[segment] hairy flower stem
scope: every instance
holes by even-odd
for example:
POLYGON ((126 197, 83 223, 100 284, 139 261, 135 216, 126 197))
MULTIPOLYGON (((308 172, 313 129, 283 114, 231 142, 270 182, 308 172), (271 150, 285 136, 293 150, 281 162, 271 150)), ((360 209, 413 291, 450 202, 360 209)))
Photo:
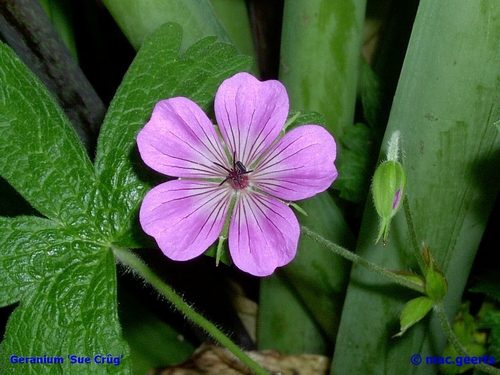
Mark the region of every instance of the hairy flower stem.
MULTIPOLYGON (((417 291, 421 292, 411 281, 388 270, 376 265, 342 247, 331 242, 302 225, 301 227, 302 233, 332 251, 354 263, 359 264, 401 285, 417 291)), ((467 357, 471 356, 460 343, 447 319, 442 302, 440 301, 434 303, 434 309, 445 331, 448 340, 460 356, 467 357)), ((498 369, 486 364, 472 365, 477 369, 493 375, 500 375, 500 369, 498 369)), ((413 235, 415 234, 410 214, 409 223, 410 231, 413 231, 413 235)), ((409 206, 405 204, 405 211, 409 214, 409 206)), ((423 259, 419 250, 417 259, 423 259)), ((416 235, 414 237, 416 244, 416 235)))
POLYGON ((321 245, 354 263, 359 264, 385 277, 398 284, 417 291, 421 293, 422 291, 421 287, 412 281, 389 270, 381 267, 363 258, 340 246, 331 242, 304 226, 301 226, 301 232, 321 245))
POLYGON ((154 272, 149 269, 147 265, 143 263, 141 259, 130 250, 113 246, 113 251, 116 259, 150 284, 160 293, 164 296, 179 310, 188 318, 211 335, 216 340, 230 351, 257 375, 269 375, 266 371, 254 361, 239 347, 212 323, 196 312, 170 287, 161 280, 154 272))
MULTIPOLYGON (((459 355, 463 357, 470 357, 470 355, 462 345, 457 337, 450 324, 445 314, 444 307, 442 302, 437 302, 434 306, 434 310, 438 317, 444 330, 449 342, 459 355)), ((500 369, 494 368, 493 366, 486 364, 483 363, 479 364, 473 364, 474 368, 489 374, 496 375, 500 375, 500 369)))
POLYGON ((415 257, 418 263, 422 273, 424 276, 427 268, 422 255, 418 241, 411 212, 409 202, 408 196, 406 194, 403 201, 403 205, 407 223, 408 227, 408 233, 413 251, 414 251, 415 257))

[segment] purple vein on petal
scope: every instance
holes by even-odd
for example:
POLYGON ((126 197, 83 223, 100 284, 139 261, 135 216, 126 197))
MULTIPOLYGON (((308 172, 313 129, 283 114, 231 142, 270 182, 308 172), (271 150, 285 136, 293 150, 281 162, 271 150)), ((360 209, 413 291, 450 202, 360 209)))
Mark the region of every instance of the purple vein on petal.
POLYGON ((327 131, 317 125, 305 125, 294 129, 286 134, 268 152, 258 164, 251 176, 252 183, 258 188, 281 199, 290 200, 305 199, 327 189, 336 177, 337 173, 334 163, 335 157, 335 144, 333 138, 327 131))
POLYGON ((137 139, 139 150, 142 158, 150 167, 160 172, 171 176, 184 177, 213 177, 220 174, 214 163, 227 164, 227 158, 214 126, 198 105, 187 98, 178 97, 159 102, 155 107, 151 119, 139 133, 137 139))
POLYGON ((252 165, 256 160, 273 142, 279 134, 284 124, 288 110, 288 98, 283 85, 276 81, 261 82, 246 73, 240 73, 222 83, 217 93, 215 103, 215 112, 222 135, 231 153, 236 151, 236 157, 246 165, 252 165))
POLYGON ((278 200, 254 192, 240 196, 235 206, 235 211, 231 221, 229 235, 229 245, 231 254, 236 265, 243 270, 259 276, 265 276, 271 274, 275 268, 286 264, 293 259, 297 248, 297 244, 300 231, 296 218, 291 209, 278 200))
POLYGON ((140 221, 145 232, 154 237, 165 255, 175 260, 185 260, 194 258, 204 252, 218 237, 222 229, 228 211, 230 199, 230 190, 220 187, 215 183, 186 180, 175 180, 156 186, 146 196, 140 209, 140 221))

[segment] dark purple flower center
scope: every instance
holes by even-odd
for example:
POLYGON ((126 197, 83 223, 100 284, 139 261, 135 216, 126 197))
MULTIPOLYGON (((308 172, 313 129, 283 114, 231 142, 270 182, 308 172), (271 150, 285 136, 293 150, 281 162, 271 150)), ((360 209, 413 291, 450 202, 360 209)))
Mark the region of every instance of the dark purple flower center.
POLYGON ((254 170, 247 170, 243 163, 240 161, 236 161, 235 153, 233 153, 233 166, 231 170, 218 163, 214 163, 222 168, 228 173, 226 177, 219 185, 220 186, 227 181, 229 182, 231 186, 235 189, 244 189, 249 185, 249 180, 247 174, 254 170))

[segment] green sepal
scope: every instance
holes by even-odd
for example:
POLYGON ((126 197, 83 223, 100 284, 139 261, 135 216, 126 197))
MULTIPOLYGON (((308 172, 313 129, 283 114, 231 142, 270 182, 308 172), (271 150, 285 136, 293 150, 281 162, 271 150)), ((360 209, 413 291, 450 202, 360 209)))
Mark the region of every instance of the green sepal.
POLYGON ((434 305, 434 301, 428 297, 422 296, 411 300, 407 302, 403 309, 401 313, 400 320, 400 331, 392 337, 399 337, 403 335, 408 329, 425 317, 434 305))
POLYGON ((296 211, 297 211, 306 216, 309 216, 306 211, 297 204, 292 202, 288 203, 289 205, 289 206, 293 207, 296 211))
POLYGON ((382 163, 375 172, 372 185, 373 200, 380 222, 380 227, 378 237, 377 235, 376 244, 383 237, 384 244, 388 236, 391 220, 401 207, 406 190, 406 184, 407 180, 405 171, 401 163, 389 160, 382 163))
POLYGON ((216 267, 221 262, 227 265, 227 266, 231 266, 233 263, 232 259, 227 246, 224 246, 224 243, 227 238, 221 235, 218 240, 217 245, 210 246, 208 250, 204 252, 204 256, 209 256, 215 258, 216 267))
POLYGON ((424 245, 423 248, 423 255, 427 268, 425 277, 426 281, 425 291, 427 295, 435 301, 439 301, 443 299, 446 294, 448 290, 448 286, 446 278, 442 270, 438 266, 433 256, 432 255, 428 246, 424 245))

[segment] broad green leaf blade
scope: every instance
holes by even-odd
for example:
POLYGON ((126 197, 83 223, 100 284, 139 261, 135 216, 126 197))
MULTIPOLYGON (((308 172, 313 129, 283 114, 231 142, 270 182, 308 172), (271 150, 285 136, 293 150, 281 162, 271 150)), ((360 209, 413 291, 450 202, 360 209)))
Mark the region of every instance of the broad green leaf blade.
MULTIPOLYGON (((116 309, 111 308, 116 305, 116 278, 111 276, 116 274, 114 259, 112 252, 83 241, 62 241, 61 246, 65 246, 76 259, 63 269, 59 269, 50 277, 41 278, 35 290, 25 296, 8 321, 5 338, 0 346, 0 365, 3 373, 16 374, 131 374, 131 366, 128 346, 120 337, 120 331, 116 309), (22 356, 63 357, 63 364, 28 364, 12 363, 11 355, 22 356), (120 363, 96 363, 95 355, 107 357, 108 353, 120 363), (89 357, 88 364, 71 363, 73 355, 81 357, 89 357), (78 257, 82 252, 93 251, 91 256, 78 257)), ((96 361, 103 362, 100 356, 96 361)))
POLYGON ((216 43, 214 38, 205 38, 189 48, 184 54, 178 55, 182 39, 182 31, 179 25, 170 23, 162 26, 154 34, 147 38, 133 63, 129 69, 109 109, 100 134, 95 164, 101 187, 110 200, 106 205, 114 208, 108 221, 115 227, 116 239, 120 239, 129 247, 136 246, 130 239, 140 201, 148 186, 141 178, 145 178, 149 170, 144 166, 137 152, 136 143, 136 136, 139 131, 150 118, 154 104, 160 100, 176 96, 186 96, 200 104, 205 110, 209 110, 217 88, 223 80, 237 72, 248 68, 251 62, 249 58, 238 55, 234 47, 226 44, 216 43))
MULTIPOLYGON (((408 174, 407 189, 418 238, 428 244, 450 283, 444 304, 450 320, 458 308, 466 280, 499 186, 498 168, 500 143, 498 133, 493 124, 500 116, 500 50, 497 45, 500 32, 500 4, 497 0, 441 2, 422 0, 419 9, 394 102, 386 135, 387 140, 396 129, 401 131, 405 167, 408 174)), ((415 353, 422 355, 441 355, 446 343, 443 332, 435 316, 413 326, 401 339, 389 339, 397 330, 397 317, 407 297, 400 289, 388 285, 377 276, 359 267, 354 267, 342 317, 331 374, 433 374, 438 370, 430 366, 415 366, 410 363, 410 356, 415 353)), ((384 267, 391 269, 413 270, 418 269, 408 236, 403 212, 399 212, 394 219, 386 247, 373 245, 377 229, 377 222, 371 202, 367 205, 357 250, 358 254, 384 267)))
POLYGON ((82 144, 63 113, 46 89, 6 45, 0 42, 0 127, 0 155, 0 174, 38 211, 49 218, 65 224, 80 223, 88 210, 88 194, 93 191, 94 174, 91 163, 82 144))
POLYGON ((20 305, 10 317, 5 338, 1 345, 0 366, 5 373, 63 373, 67 374, 128 373, 128 348, 120 338, 120 330, 116 312, 116 273, 112 252, 85 237, 86 228, 67 228, 47 219, 35 217, 18 217, 14 218, 0 218, 0 264, 2 271, 0 275, 0 301, 2 306, 20 301, 20 305), (113 351, 123 355, 120 371, 107 368, 104 372, 91 366, 84 369, 70 364, 67 355, 93 356, 99 352, 105 355, 113 351), (11 363, 10 356, 60 356, 65 358, 65 364, 61 367, 54 365, 23 365, 11 363))
POLYGON ((59 269, 70 260, 69 249, 61 243, 61 237, 65 237, 64 229, 57 224, 44 218, 32 217, 26 217, 6 218, 0 217, 0 306, 5 306, 17 302, 27 293, 33 292, 36 283, 51 275, 55 269, 59 269), (52 247, 51 251, 47 252, 47 247, 52 247))

